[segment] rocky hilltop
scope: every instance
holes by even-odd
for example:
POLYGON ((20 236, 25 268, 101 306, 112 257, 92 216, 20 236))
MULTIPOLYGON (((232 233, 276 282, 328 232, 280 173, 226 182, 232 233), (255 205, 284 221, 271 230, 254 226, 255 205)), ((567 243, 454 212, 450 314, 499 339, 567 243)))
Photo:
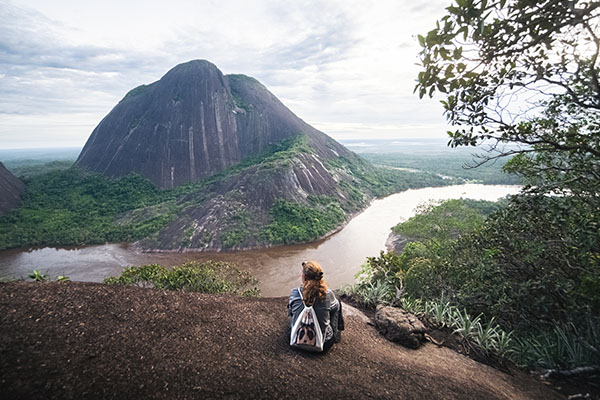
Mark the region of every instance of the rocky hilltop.
POLYGON ((157 82, 132 89, 96 127, 75 164, 112 178, 136 172, 163 189, 173 189, 173 200, 122 215, 118 224, 161 225, 157 231, 136 243, 140 249, 153 251, 191 251, 258 248, 275 244, 303 242, 315 240, 340 227, 355 213, 363 209, 383 186, 393 190, 394 185, 384 181, 373 166, 331 138, 302 121, 255 79, 242 75, 223 75, 215 65, 203 60, 194 60, 175 67, 157 82))
POLYGON ((0 162, 0 216, 4 215, 15 206, 19 204, 24 188, 24 184, 17 178, 0 162))
POLYGON ((386 340, 378 333, 364 314, 344 304, 345 330, 340 341, 326 354, 310 354, 292 350, 288 344, 286 298, 252 298, 229 295, 213 295, 74 282, 38 284, 22 283, 0 284, 0 381, 4 398, 17 399, 99 399, 127 397, 132 399, 261 398, 304 398, 308 387, 314 398, 373 399, 560 399, 564 397, 522 372, 512 370, 506 374, 430 342, 418 350, 409 350, 386 340))
POLYGON ((327 158, 349 153, 345 148, 297 117, 260 83, 254 79, 243 75, 225 75, 213 64, 204 60, 195 60, 176 66, 164 75, 158 82, 133 88, 95 128, 75 164, 111 177, 116 177, 135 172, 147 178, 160 188, 172 188, 183 184, 192 183, 225 170, 241 161, 264 152, 272 145, 301 134, 308 136, 311 147, 319 156, 327 158))

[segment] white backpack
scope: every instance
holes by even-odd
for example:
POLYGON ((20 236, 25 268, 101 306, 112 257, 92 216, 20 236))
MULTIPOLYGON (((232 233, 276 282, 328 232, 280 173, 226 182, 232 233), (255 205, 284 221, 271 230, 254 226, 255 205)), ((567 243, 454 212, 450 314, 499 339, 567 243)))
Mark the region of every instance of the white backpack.
POLYGON ((304 308, 294 324, 291 331, 290 338, 290 346, 310 351, 319 352, 323 352, 323 337, 315 310, 311 307, 307 307, 304 303, 300 289, 301 288, 297 288, 302 300, 305 308, 304 308))

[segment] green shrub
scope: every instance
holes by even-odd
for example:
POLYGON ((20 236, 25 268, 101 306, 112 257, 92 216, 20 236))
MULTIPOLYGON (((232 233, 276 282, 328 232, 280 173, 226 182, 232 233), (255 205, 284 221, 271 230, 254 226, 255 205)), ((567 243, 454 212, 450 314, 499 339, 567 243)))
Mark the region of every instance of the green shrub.
POLYGON ((368 307, 375 308, 377 304, 387 304, 393 300, 394 296, 394 287, 388 283, 381 281, 375 281, 375 283, 369 282, 357 288, 356 293, 362 300, 363 304, 368 307))
POLYGON ((590 365, 598 365, 600 361, 600 355, 596 349, 595 353, 591 348, 599 349, 600 341, 598 334, 600 330, 600 325, 589 325, 577 330, 573 324, 554 326, 552 330, 539 332, 515 340, 512 357, 517 364, 523 366, 532 366, 545 369, 568 369, 590 365))
POLYGON ((234 293, 249 296, 258 296, 260 292, 257 286, 259 282, 248 273, 240 270, 228 263, 224 262, 206 261, 208 262, 190 262, 170 269, 156 264, 140 266, 127 267, 119 277, 112 277, 104 279, 106 284, 132 285, 170 290, 178 290, 190 292, 215 293, 234 293))
POLYGON ((271 243, 282 243, 286 244, 312 241, 316 240, 339 226, 345 219, 345 214, 338 203, 332 202, 325 205, 321 204, 316 204, 313 206, 306 206, 299 203, 290 202, 283 199, 278 199, 273 205, 270 210, 272 222, 261 230, 260 237, 264 242, 271 243))
POLYGON ((353 296, 363 307, 374 309, 379 304, 389 304, 394 298, 394 287, 387 283, 379 281, 372 282, 368 281, 361 284, 347 285, 340 289, 340 293, 353 296))

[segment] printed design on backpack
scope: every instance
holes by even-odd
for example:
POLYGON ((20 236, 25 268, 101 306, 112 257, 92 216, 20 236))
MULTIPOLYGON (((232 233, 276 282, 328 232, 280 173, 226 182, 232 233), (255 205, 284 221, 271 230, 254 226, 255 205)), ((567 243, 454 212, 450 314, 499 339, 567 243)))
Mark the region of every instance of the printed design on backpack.
MULTIPOLYGON (((303 303, 305 307, 292 327, 290 338, 290 344, 291 346, 311 351, 319 352, 323 350, 323 337, 316 313, 312 306, 308 307, 303 303)), ((302 297, 300 289, 298 289, 301 297, 302 297)))
POLYGON ((296 335, 296 344, 301 344, 311 346, 316 346, 316 337, 315 324, 311 314, 306 308, 301 315, 302 320, 296 335))

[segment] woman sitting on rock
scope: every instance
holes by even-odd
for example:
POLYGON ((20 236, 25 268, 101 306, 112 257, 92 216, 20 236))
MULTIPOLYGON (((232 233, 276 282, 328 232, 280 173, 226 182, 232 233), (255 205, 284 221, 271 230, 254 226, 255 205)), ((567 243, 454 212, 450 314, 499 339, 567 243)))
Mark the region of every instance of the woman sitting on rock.
POLYGON ((326 283, 323 279, 323 272, 321 267, 316 261, 302 262, 302 286, 291 290, 288 307, 288 314, 291 318, 290 327, 293 327, 305 307, 312 306, 316 313, 317 317, 323 337, 323 351, 327 351, 332 346, 334 342, 339 342, 341 338, 341 330, 344 330, 344 324, 341 304, 335 296, 333 291, 327 289, 326 283))

